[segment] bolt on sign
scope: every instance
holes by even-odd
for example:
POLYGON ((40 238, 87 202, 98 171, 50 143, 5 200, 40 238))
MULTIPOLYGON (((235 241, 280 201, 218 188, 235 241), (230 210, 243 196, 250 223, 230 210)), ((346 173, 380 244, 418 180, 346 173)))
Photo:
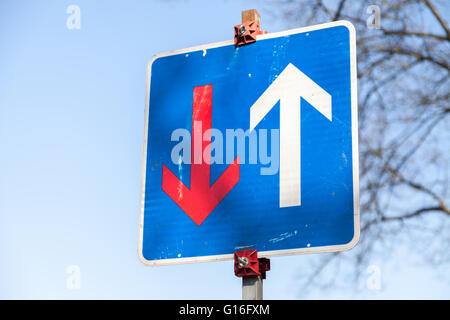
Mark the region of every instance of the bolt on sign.
POLYGON ((147 265, 158 265, 232 259, 234 251, 256 249, 261 257, 280 255, 339 251, 352 248, 359 238, 358 141, 355 28, 347 21, 330 23, 258 36, 257 41, 237 48, 232 40, 154 55, 148 64, 139 231, 139 259, 147 265))

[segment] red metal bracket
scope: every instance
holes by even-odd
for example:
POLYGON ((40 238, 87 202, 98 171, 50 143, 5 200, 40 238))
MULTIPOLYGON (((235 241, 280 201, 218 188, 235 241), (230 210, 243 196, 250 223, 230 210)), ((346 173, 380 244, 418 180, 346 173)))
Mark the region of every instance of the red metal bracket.
POLYGON ((261 278, 264 279, 266 279, 266 271, 270 271, 270 259, 266 258, 259 258, 259 266, 261 274, 261 278))
POLYGON ((257 276, 261 276, 262 280, 266 278, 266 271, 270 271, 270 259, 257 257, 257 250, 244 250, 242 251, 236 251, 234 254, 234 267, 235 275, 238 277, 257 276))
POLYGON ((250 10, 242 11, 242 24, 234 26, 234 41, 236 46, 240 46, 255 42, 257 39, 257 35, 264 34, 268 32, 260 30, 260 16, 258 12, 254 9, 250 10))
POLYGON ((235 33, 234 40, 236 46, 240 46, 255 42, 257 38, 255 37, 258 35, 267 33, 267 31, 263 31, 259 30, 260 28, 259 23, 258 25, 256 21, 252 21, 244 23, 235 26, 234 29, 235 33))

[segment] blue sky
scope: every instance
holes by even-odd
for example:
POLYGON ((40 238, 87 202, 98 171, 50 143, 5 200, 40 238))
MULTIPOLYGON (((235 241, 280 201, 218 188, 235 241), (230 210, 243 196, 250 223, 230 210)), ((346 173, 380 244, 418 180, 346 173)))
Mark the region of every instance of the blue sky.
MULTIPOLYGON (((240 22, 242 9, 261 8, 263 28, 270 31, 282 31, 282 24, 264 16, 266 5, 253 1, 131 1, 68 1, 1 1, 0 6, 0 228, 0 298, 55 299, 131 299, 241 299, 241 280, 234 276, 232 261, 151 268, 142 265, 137 257, 139 198, 144 115, 146 63, 154 54, 165 51, 231 39, 234 25, 240 22), (66 27, 67 7, 73 3, 81 8, 81 30, 70 30, 66 27), (79 265, 81 273, 81 288, 68 290, 66 268, 71 265, 79 265)), ((442 282, 428 267, 410 267, 404 258, 406 253, 398 252, 388 266, 382 261, 372 261, 382 269, 382 291, 363 290, 356 293, 330 288, 327 292, 313 291, 308 298, 449 298, 449 282, 442 282)), ((265 283, 265 299, 291 299, 299 297, 298 277, 314 256, 272 258, 272 268, 265 283)))

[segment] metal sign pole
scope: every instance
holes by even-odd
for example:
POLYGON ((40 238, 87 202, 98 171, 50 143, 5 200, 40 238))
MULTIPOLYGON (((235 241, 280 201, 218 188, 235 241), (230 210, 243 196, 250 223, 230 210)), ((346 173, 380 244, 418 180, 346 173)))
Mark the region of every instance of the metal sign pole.
MULTIPOLYGON (((235 252, 235 275, 242 278, 242 300, 263 300, 263 281, 266 271, 270 270, 270 260, 265 258, 257 259, 257 250, 245 250, 235 252)), ((235 26, 235 45, 240 46, 248 44, 256 41, 256 36, 258 35, 267 33, 267 31, 261 31, 260 26, 260 15, 255 8, 250 10, 242 11, 242 24, 235 26)))
POLYGON ((248 276, 242 278, 242 299, 245 300, 262 300, 263 298, 263 281, 261 277, 262 276, 248 276))

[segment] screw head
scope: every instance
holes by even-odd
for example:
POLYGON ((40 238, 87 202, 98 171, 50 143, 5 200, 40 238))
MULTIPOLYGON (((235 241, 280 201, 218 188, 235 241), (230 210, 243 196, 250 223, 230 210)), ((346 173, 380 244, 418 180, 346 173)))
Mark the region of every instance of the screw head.
POLYGON ((248 30, 247 29, 244 25, 242 25, 238 28, 238 32, 239 36, 242 36, 246 34, 248 30))
POLYGON ((247 257, 240 257, 238 258, 239 264, 239 266, 242 268, 246 267, 248 265, 249 261, 247 257))

